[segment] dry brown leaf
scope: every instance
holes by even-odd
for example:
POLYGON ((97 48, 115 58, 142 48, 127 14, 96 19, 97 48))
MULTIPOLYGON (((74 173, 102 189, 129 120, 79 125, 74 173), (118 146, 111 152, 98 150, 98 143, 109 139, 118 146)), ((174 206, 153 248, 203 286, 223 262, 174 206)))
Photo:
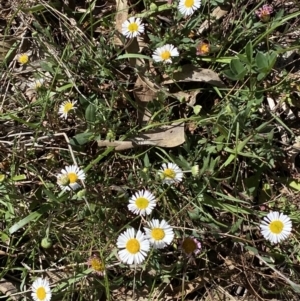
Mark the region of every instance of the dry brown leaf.
POLYGON ((132 290, 125 288, 119 288, 112 291, 113 300, 124 301, 148 301, 151 294, 151 289, 147 286, 145 285, 141 288, 136 288, 133 290, 132 290))
MULTIPOLYGON (((144 79, 143 82, 139 76, 134 86, 134 96, 136 100, 138 108, 138 116, 139 124, 141 125, 146 122, 151 118, 151 114, 147 109, 147 102, 152 101, 156 94, 146 83, 144 79)), ((122 31, 122 26, 123 22, 127 20, 128 16, 128 7, 127 0, 116 0, 116 7, 117 11, 116 16, 116 29, 120 34, 122 31)), ((126 52, 134 54, 140 52, 142 48, 146 45, 140 37, 138 39, 136 38, 131 39, 126 45, 124 45, 126 52)), ((130 58, 129 63, 132 67, 141 66, 145 66, 144 60, 139 58, 130 58)), ((122 41, 115 35, 115 45, 123 45, 122 41)), ((144 70, 139 73, 143 74, 145 70, 144 70)))
POLYGON ((18 291, 15 286, 11 282, 6 280, 7 279, 1 278, 0 283, 0 290, 2 294, 8 296, 6 297, 10 297, 11 300, 21 300, 19 299, 23 296, 19 295, 14 296, 14 294, 18 293, 18 291))
POLYGON ((179 100, 180 100, 184 98, 186 104, 192 107, 196 104, 196 99, 199 93, 200 95, 201 91, 200 89, 196 89, 196 90, 189 91, 187 92, 183 91, 179 91, 175 93, 174 93, 171 95, 179 100))
MULTIPOLYGON (((229 8, 225 9, 225 8, 223 9, 219 7, 218 7, 214 9, 210 16, 210 19, 214 20, 211 22, 215 22, 215 20, 217 20, 221 18, 229 12, 229 8)), ((209 24, 208 20, 205 20, 201 25, 198 30, 197 33, 200 34, 205 30, 209 28, 209 24)))
MULTIPOLYGON (((126 45, 120 40, 119 36, 121 35, 122 31, 122 23, 128 19, 128 5, 127 0, 116 0, 116 11, 117 11, 115 19, 115 24, 116 34, 114 40, 114 44, 120 46, 124 46, 127 53, 139 53, 142 47, 148 45, 144 43, 142 38, 140 37, 131 39, 126 45)), ((136 67, 136 65, 140 66, 144 65, 144 61, 139 59, 134 58, 130 58, 129 61, 131 66, 136 67)))
MULTIPOLYGON (((147 123, 151 118, 151 114, 149 110, 147 110, 147 106, 148 102, 153 100, 156 96, 156 92, 153 86, 154 86, 152 82, 142 75, 146 72, 146 65, 144 60, 139 58, 130 58, 129 61, 130 65, 135 68, 138 66, 141 68, 139 72, 139 76, 138 76, 134 86, 134 96, 137 104, 138 110, 138 122, 140 126, 147 123)), ((139 36, 138 38, 133 38, 130 44, 126 45, 126 53, 139 53, 145 45, 139 36)))
POLYGON ((148 132, 140 134, 139 136, 135 138, 134 142, 137 143, 136 142, 140 145, 144 145, 148 143, 152 143, 149 145, 154 145, 156 146, 168 148, 175 147, 184 143, 185 142, 184 133, 184 124, 182 123, 175 123, 171 125, 165 125, 148 132))
POLYGON ((164 300, 180 300, 184 297, 191 293, 201 289, 207 283, 209 283, 209 278, 199 276, 193 280, 184 282, 184 286, 182 285, 175 287, 168 286, 164 291, 164 300))
POLYGON ((192 65, 183 65, 181 70, 173 73, 172 78, 171 78, 166 75, 165 74, 163 84, 168 84, 178 82, 205 82, 213 85, 219 87, 225 87, 224 83, 222 81, 219 77, 217 73, 212 70, 208 69, 199 68, 192 65))
MULTIPOLYGON (((214 286, 210 288, 202 298, 201 301, 221 300, 224 301, 237 301, 237 299, 231 295, 224 289, 220 286, 218 285, 214 285, 214 286)), ((254 301, 256 299, 252 299, 251 296, 248 300, 243 298, 244 301, 250 301, 250 300, 254 301)))
POLYGON ((130 139, 130 141, 113 141, 113 142, 106 140, 98 140, 98 147, 114 146, 116 151, 119 151, 137 147, 138 146, 157 146, 166 148, 170 148, 175 147, 184 143, 185 142, 184 131, 184 123, 176 123, 171 125, 162 126, 150 131, 141 134, 137 136, 130 139))
POLYGON ((155 84, 145 77, 141 76, 138 76, 136 83, 135 82, 134 94, 138 99, 140 101, 144 103, 148 103, 149 101, 153 100, 156 95, 158 91, 155 84), (141 91, 141 89, 145 89, 145 94, 144 91, 141 91))
POLYGON ((154 86, 154 84, 147 79, 148 78, 138 76, 138 77, 134 86, 134 90, 133 92, 138 108, 138 113, 137 111, 139 125, 141 126, 146 123, 151 119, 151 114, 148 109, 147 111, 147 106, 148 102, 153 100, 156 97, 157 91, 154 86))
MULTIPOLYGON (((127 0, 116 0, 116 5, 115 28, 117 33, 121 33, 122 31, 122 26, 123 22, 127 20, 128 16, 128 4, 127 0)), ((121 41, 117 35, 115 35, 114 42, 115 45, 123 46, 123 42, 121 41)))
POLYGON ((295 142, 293 145, 286 148, 287 160, 288 161, 281 163, 287 168, 285 169, 290 169, 290 167, 291 167, 299 172, 300 172, 300 170, 298 166, 296 166, 296 159, 297 157, 300 153, 300 136, 296 136, 298 137, 295 137, 295 142))

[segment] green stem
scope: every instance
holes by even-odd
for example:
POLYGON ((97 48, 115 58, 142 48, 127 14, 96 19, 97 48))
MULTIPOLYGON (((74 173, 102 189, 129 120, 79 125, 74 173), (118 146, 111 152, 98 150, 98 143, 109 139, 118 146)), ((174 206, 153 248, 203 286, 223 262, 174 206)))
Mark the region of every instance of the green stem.
POLYGON ((105 157, 114 150, 115 147, 108 147, 102 154, 98 155, 98 157, 94 160, 86 167, 85 166, 84 172, 87 172, 95 165, 103 158, 105 157))
POLYGON ((160 6, 159 6, 154 10, 147 11, 143 13, 139 14, 136 14, 135 17, 144 18, 148 17, 156 13, 171 9, 176 7, 176 5, 170 4, 165 4, 160 6))

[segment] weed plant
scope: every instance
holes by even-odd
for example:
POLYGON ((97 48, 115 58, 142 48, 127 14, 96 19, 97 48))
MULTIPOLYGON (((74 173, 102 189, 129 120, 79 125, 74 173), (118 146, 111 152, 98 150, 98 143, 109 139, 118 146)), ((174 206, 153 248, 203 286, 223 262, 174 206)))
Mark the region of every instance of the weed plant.
MULTIPOLYGON (((286 2, 206 0, 164 2, 141 1, 127 2, 127 7, 117 11, 120 3, 96 1, 9 1, 0 15, 0 79, 0 139, 1 279, 12 287, 11 300, 224 300, 227 295, 233 300, 298 300, 300 255, 298 230, 299 216, 298 193, 300 189, 297 161, 299 129, 299 5, 297 1, 286 2), (178 124, 184 126, 183 142, 171 148, 146 140, 147 133, 178 124), (182 71, 186 65, 197 72, 208 69, 219 78, 175 80, 175 74, 182 71), (123 24, 123 36, 117 16, 121 16, 127 14, 128 23, 123 24), (137 96, 139 77, 143 81, 142 97, 137 96), (145 90, 145 79, 154 85, 145 90), (174 81, 165 84, 166 77, 174 81), (188 98, 195 94, 194 103, 188 98), (194 2, 195 8, 187 9, 194 2), (141 135, 146 141, 137 140, 141 135)), ((0 285, 1 299, 10 297, 5 285, 0 285)), ((169 144, 173 134, 168 132, 164 138, 169 144)))

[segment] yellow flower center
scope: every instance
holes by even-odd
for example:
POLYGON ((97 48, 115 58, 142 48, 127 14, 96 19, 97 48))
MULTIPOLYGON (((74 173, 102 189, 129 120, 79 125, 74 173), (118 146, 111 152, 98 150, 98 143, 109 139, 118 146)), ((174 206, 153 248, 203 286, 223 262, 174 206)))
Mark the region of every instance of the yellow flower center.
POLYGON ((75 183, 78 179, 78 177, 76 173, 70 172, 69 174, 68 172, 68 177, 70 184, 71 184, 75 183))
POLYGON ((128 241, 126 244, 126 250, 132 254, 135 254, 139 252, 140 250, 140 244, 138 240, 134 238, 133 238, 129 240, 128 241))
POLYGON ((284 227, 284 225, 282 221, 278 220, 275 220, 273 221, 269 224, 269 228, 271 232, 271 233, 276 234, 280 234, 282 231, 284 227))
POLYGON ((185 238, 185 239, 182 244, 182 247, 185 252, 185 253, 189 254, 193 252, 197 249, 197 246, 193 239, 189 238, 185 238))
POLYGON ((104 266, 102 262, 97 258, 93 258, 90 260, 90 264, 92 268, 96 271, 100 272, 104 270, 104 266))
POLYGON ((174 179, 176 176, 176 172, 172 169, 168 169, 170 168, 166 169, 163 171, 163 175, 168 178, 174 179))
POLYGON ((161 53, 161 58, 164 60, 168 60, 171 56, 171 55, 170 51, 167 50, 161 53))
POLYGON ((35 89, 37 89, 41 88, 42 84, 43 83, 39 80, 36 80, 35 83, 35 89))
POLYGON ((165 233, 163 229, 159 228, 153 228, 151 232, 151 236, 154 240, 158 241, 162 240, 165 236, 165 233))
POLYGON ((64 106, 63 111, 65 112, 63 113, 68 113, 69 111, 73 109, 73 104, 71 102, 67 102, 64 106))
POLYGON ((140 198, 137 198, 135 202, 136 206, 140 209, 145 209, 147 208, 149 204, 149 200, 143 197, 138 197, 140 198))
POLYGON ((186 0, 185 2, 185 6, 188 8, 190 8, 194 6, 194 0, 186 0))
POLYGON ((28 55, 26 54, 21 54, 18 59, 18 61, 20 64, 24 64, 28 63, 29 59, 28 55))
POLYGON ((200 54, 207 54, 209 51, 209 44, 205 43, 204 43, 200 45, 198 50, 200 54))
POLYGON ((136 23, 130 23, 128 26, 128 30, 131 32, 137 32, 138 30, 138 24, 136 23))
POLYGON ((44 287, 39 287, 36 292, 37 298, 40 300, 44 300, 46 296, 46 291, 44 287))

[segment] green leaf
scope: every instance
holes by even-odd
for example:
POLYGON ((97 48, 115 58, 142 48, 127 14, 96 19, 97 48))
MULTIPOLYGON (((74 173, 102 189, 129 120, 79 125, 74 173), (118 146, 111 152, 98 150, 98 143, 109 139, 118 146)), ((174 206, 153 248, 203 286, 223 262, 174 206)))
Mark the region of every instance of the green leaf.
POLYGON ((237 151, 229 148, 230 147, 225 147, 224 149, 226 152, 239 155, 252 158, 256 158, 262 161, 263 161, 263 158, 251 152, 240 152, 242 151, 236 152, 237 151))
POLYGON ((49 204, 44 204, 41 208, 36 211, 29 214, 29 215, 13 225, 13 226, 9 228, 9 233, 12 234, 19 230, 19 229, 23 227, 32 221, 34 221, 38 219, 44 213, 51 209, 51 205, 49 204))
POLYGON ((8 116, 12 119, 21 123, 22 124, 24 124, 31 128, 35 129, 36 128, 41 124, 37 123, 31 123, 27 122, 24 120, 12 114, 7 114, 7 116, 8 116))
POLYGON ((268 55, 269 69, 272 69, 274 66, 276 62, 277 58, 277 53, 273 51, 268 55))
POLYGON ((189 38, 183 38, 181 41, 182 44, 190 43, 191 41, 191 39, 189 38))
POLYGON ((215 192, 216 195, 220 196, 222 200, 227 200, 232 201, 238 203, 242 203, 247 204, 250 202, 242 200, 241 200, 229 195, 226 195, 219 192, 215 192))
POLYGON ((230 68, 232 72, 236 75, 242 74, 244 72, 245 68, 244 66, 239 59, 234 59, 232 60, 231 60, 230 64, 230 68))
POLYGON ((93 136, 93 134, 89 132, 85 132, 76 135, 71 139, 70 140, 70 144, 73 145, 83 145, 91 141, 91 139, 93 136))
POLYGON ((67 287, 70 287, 77 283, 79 280, 85 278, 94 271, 92 268, 86 270, 81 273, 78 273, 71 277, 67 279, 63 279, 60 284, 56 285, 54 289, 52 291, 55 293, 59 292, 63 289, 67 287))
POLYGON ((202 214, 199 209, 199 208, 196 207, 192 210, 188 210, 188 214, 191 219, 194 220, 199 220, 199 219, 202 214))
POLYGON ((283 17, 285 13, 284 9, 280 9, 279 12, 278 10, 274 18, 274 22, 275 20, 278 21, 276 20, 281 21, 282 21, 282 17, 283 17))
POLYGON ((202 108, 202 106, 201 105, 197 105, 193 107, 194 114, 197 115, 199 114, 202 108))
POLYGON ((230 79, 235 81, 238 80, 238 76, 235 74, 229 69, 225 70, 224 69, 223 73, 226 77, 230 79))
POLYGON ((245 64, 249 63, 248 60, 247 56, 244 54, 237 54, 237 56, 241 63, 245 63, 245 64))
POLYGON ((129 53, 121 55, 116 58, 117 60, 131 58, 138 58, 143 59, 152 60, 152 58, 148 56, 144 55, 131 53, 129 53))
POLYGON ((226 204, 222 204, 223 209, 224 209, 228 212, 239 214, 253 214, 253 210, 252 210, 245 208, 239 207, 235 205, 226 204))
POLYGON ((44 5, 40 4, 33 6, 29 8, 25 8, 21 7, 21 11, 27 13, 29 12, 32 13, 44 11, 46 11, 46 9, 44 5))
POLYGON ((81 95, 80 94, 78 98, 81 105, 87 105, 88 101, 86 98, 81 95))
POLYGON ((3 243, 8 243, 9 239, 9 236, 5 233, 1 231, 0 232, 0 238, 3 243))
POLYGON ((254 174, 254 175, 249 177, 245 179, 244 183, 245 189, 248 195, 256 197, 257 195, 258 188, 261 181, 261 169, 254 174))
POLYGON ((284 184, 286 184, 291 188, 295 190, 300 191, 300 182, 297 180, 289 178, 285 179, 282 178, 283 181, 281 182, 284 184))
POLYGON ((268 257, 261 256, 262 259, 266 262, 272 264, 274 264, 274 259, 271 257, 272 258, 268 257))
POLYGON ((19 181, 27 179, 25 178, 27 177, 23 174, 24 175, 17 175, 11 178, 13 182, 14 181, 19 181))
POLYGON ((144 157, 144 161, 143 159, 144 163, 144 165, 147 169, 150 165, 150 163, 149 158, 147 152, 144 157))
POLYGON ((48 62, 41 62, 40 65, 43 70, 47 72, 48 72, 53 75, 55 72, 52 67, 52 64, 48 62))
POLYGON ((220 170, 227 166, 236 158, 238 153, 242 151, 242 150, 246 145, 249 141, 251 138, 252 140, 252 135, 248 137, 245 140, 240 142, 233 151, 235 152, 235 154, 231 154, 228 158, 219 169, 220 170))
POLYGON ((258 253, 258 250, 254 247, 249 246, 245 246, 245 250, 246 249, 251 252, 255 255, 259 254, 258 253))
POLYGON ((267 58, 265 54, 259 51, 256 55, 255 60, 256 65, 259 71, 265 71, 267 72, 269 68, 269 64, 267 58))
POLYGON ((218 129, 222 136, 223 137, 219 136, 216 140, 216 141, 220 142, 224 140, 224 139, 226 140, 225 136, 226 137, 227 137, 229 132, 227 128, 225 128, 222 124, 216 123, 216 125, 215 125, 218 129))
POLYGON ((230 64, 230 63, 232 59, 231 57, 223 57, 217 58, 207 57, 203 57, 202 56, 201 61, 212 62, 216 62, 224 64, 230 64))
POLYGON ((245 79, 244 78, 247 73, 248 72, 246 68, 245 68, 243 72, 239 73, 237 77, 238 77, 238 81, 239 80, 245 79))
POLYGON ((249 63, 251 63, 253 59, 253 48, 252 41, 249 41, 246 46, 245 49, 246 55, 249 63))
POLYGON ((86 121, 89 123, 94 123, 96 119, 96 106, 93 104, 89 104, 87 108, 86 107, 85 115, 86 121))
POLYGON ((257 77, 257 81, 260 81, 264 79, 267 75, 267 73, 262 73, 262 72, 258 74, 257 77))
POLYGON ((61 92, 67 90, 68 90, 74 87, 74 84, 73 83, 69 83, 67 84, 57 88, 56 89, 57 92, 61 92))
POLYGON ((234 234, 234 233, 238 231, 243 221, 243 218, 239 218, 241 219, 238 219, 236 223, 233 224, 230 230, 230 233, 234 234))
POLYGON ((48 189, 44 188, 43 191, 47 196, 49 199, 55 202, 57 201, 57 197, 50 191, 48 189))

